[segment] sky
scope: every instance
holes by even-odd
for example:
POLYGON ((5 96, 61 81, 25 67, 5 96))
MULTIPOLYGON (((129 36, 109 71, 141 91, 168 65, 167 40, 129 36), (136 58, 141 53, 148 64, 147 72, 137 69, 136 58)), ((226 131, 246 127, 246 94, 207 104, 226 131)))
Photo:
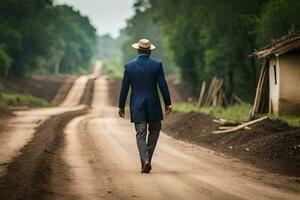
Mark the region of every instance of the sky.
POLYGON ((120 29, 126 27, 126 19, 130 18, 134 13, 132 6, 133 6, 135 0, 54 0, 58 4, 66 4, 74 6, 78 10, 84 15, 89 17, 93 26, 96 28, 99 35, 107 34, 108 33, 114 37, 117 37, 120 29))

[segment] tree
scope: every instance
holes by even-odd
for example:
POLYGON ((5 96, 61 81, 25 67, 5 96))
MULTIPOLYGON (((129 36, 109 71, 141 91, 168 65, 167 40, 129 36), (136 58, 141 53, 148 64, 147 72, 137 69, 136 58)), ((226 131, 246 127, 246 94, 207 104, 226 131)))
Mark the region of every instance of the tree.
POLYGON ((4 49, 0 48, 0 76, 7 76, 9 68, 10 68, 12 60, 9 55, 8 55, 4 49))
POLYGON ((22 76, 29 73, 38 72, 50 73, 59 72, 67 73, 80 71, 80 68, 88 68, 92 57, 96 47, 96 32, 90 23, 88 18, 81 15, 79 12, 68 6, 54 6, 52 0, 25 0, 21 1, 15 0, 0 0, 0 41, 2 62, 0 67, 9 71, 0 75, 5 76, 10 73, 10 76, 22 76))
POLYGON ((156 45, 157 48, 153 51, 152 56, 157 59, 163 62, 166 73, 171 73, 175 71, 175 64, 173 61, 172 56, 166 44, 166 39, 163 34, 162 26, 159 22, 155 22, 155 20, 152 15, 152 11, 150 9, 150 4, 146 1, 140 0, 135 3, 134 7, 135 11, 135 16, 127 21, 127 26, 123 34, 127 35, 127 39, 123 45, 123 61, 124 63, 128 62, 133 59, 137 57, 137 52, 132 49, 131 45, 136 42, 140 39, 145 38, 149 39, 152 43, 156 45))
POLYGON ((55 28, 60 40, 55 40, 61 42, 61 44, 53 43, 58 46, 63 50, 63 54, 61 53, 57 55, 60 57, 59 66, 59 72, 64 73, 71 72, 75 72, 79 69, 90 65, 90 61, 93 56, 93 54, 96 50, 97 37, 96 36, 96 31, 90 24, 88 18, 82 17, 78 11, 76 11, 71 7, 63 5, 64 6, 56 6, 54 11, 57 18, 56 21, 55 28))
MULTIPOLYGON (((195 92, 198 92, 199 86, 202 81, 211 79, 214 75, 218 75, 224 78, 225 82, 225 88, 228 96, 236 94, 249 101, 253 98, 255 91, 257 72, 257 66, 253 58, 248 57, 257 47, 256 43, 257 39, 256 31, 257 19, 262 11, 261 9, 269 0, 230 0, 226 1, 216 0, 179 0, 175 3, 171 0, 138 0, 136 5, 143 6, 143 13, 152 13, 150 17, 154 19, 155 25, 161 27, 163 31, 162 38, 166 38, 168 50, 173 53, 173 59, 180 69, 182 80, 186 82, 192 86, 195 92)), ((132 26, 138 29, 139 27, 132 22, 127 25, 133 30, 132 26)), ((136 15, 133 19, 141 14, 136 11, 136 15)))
POLYGON ((272 0, 264 6, 262 10, 263 10, 258 19, 257 28, 257 36, 258 34, 257 41, 258 45, 261 46, 268 44, 271 40, 276 39, 287 34, 288 32, 300 30, 300 1, 296 0, 272 0))

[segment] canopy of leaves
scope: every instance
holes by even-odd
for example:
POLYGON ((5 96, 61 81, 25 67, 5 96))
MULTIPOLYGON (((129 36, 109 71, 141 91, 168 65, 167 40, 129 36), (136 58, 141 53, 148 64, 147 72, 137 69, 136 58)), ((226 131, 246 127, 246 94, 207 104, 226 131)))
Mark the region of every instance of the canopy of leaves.
POLYGON ((96 32, 90 23, 88 18, 82 16, 79 12, 68 6, 55 6, 51 0, 0 0, 0 64, 0 76, 21 76, 25 74, 36 72, 51 73, 59 72, 64 73, 76 72, 83 68, 88 68, 96 46, 96 32))
MULTIPOLYGON (((136 0, 136 14, 128 23, 127 31, 132 39, 126 46, 131 42, 145 35, 145 31, 153 31, 159 28, 158 34, 148 33, 145 36, 155 36, 154 41, 158 38, 163 42, 163 48, 158 49, 159 55, 169 54, 172 62, 179 67, 181 76, 183 81, 191 85, 197 93, 203 80, 210 80, 215 74, 223 78, 225 82, 225 89, 228 96, 235 94, 250 102, 254 96, 258 73, 258 64, 254 58, 248 57, 252 52, 275 39, 286 34, 290 31, 295 31, 300 29, 300 2, 296 0, 187 0, 177 0, 176 2, 171 0, 136 0)), ((128 52, 127 48, 124 52, 128 52)), ((124 53, 129 57, 128 53, 124 53)))
POLYGON ((164 63, 164 66, 166 73, 171 73, 175 71, 175 63, 173 60, 171 51, 168 50, 167 44, 166 37, 164 37, 162 24, 154 19, 154 14, 151 10, 149 6, 151 6, 145 1, 137 1, 134 6, 135 12, 137 14, 127 21, 127 26, 122 32, 127 38, 123 44, 123 59, 122 59, 125 63, 137 57, 137 51, 131 47, 132 44, 138 42, 139 39, 146 38, 150 40, 156 47, 156 48, 152 53, 153 58, 160 60, 164 63))

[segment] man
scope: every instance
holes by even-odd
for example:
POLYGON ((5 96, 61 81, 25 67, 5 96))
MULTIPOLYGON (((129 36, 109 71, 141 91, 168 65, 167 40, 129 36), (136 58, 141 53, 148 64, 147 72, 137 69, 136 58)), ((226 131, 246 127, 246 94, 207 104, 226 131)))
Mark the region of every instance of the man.
POLYGON ((137 143, 142 167, 142 173, 148 173, 152 170, 151 161, 157 142, 161 128, 161 120, 163 120, 163 116, 157 86, 158 85, 162 95, 165 105, 165 111, 168 115, 171 111, 171 101, 168 87, 164 75, 162 63, 150 58, 151 51, 155 48, 148 39, 142 39, 137 43, 133 44, 132 47, 138 50, 139 55, 138 58, 125 65, 124 75, 121 86, 119 101, 119 116, 123 118, 125 113, 124 109, 129 89, 131 87, 130 105, 131 121, 135 126, 137 143), (147 137, 147 126, 149 132, 147 137))

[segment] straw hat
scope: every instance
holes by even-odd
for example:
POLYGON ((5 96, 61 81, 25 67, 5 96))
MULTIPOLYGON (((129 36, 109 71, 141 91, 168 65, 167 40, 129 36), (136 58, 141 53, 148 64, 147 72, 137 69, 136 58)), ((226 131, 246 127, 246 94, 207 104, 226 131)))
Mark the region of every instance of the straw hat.
POLYGON ((132 44, 132 47, 136 49, 145 50, 152 50, 156 48, 152 43, 151 45, 151 42, 147 39, 143 39, 139 40, 139 41, 140 42, 132 44))

